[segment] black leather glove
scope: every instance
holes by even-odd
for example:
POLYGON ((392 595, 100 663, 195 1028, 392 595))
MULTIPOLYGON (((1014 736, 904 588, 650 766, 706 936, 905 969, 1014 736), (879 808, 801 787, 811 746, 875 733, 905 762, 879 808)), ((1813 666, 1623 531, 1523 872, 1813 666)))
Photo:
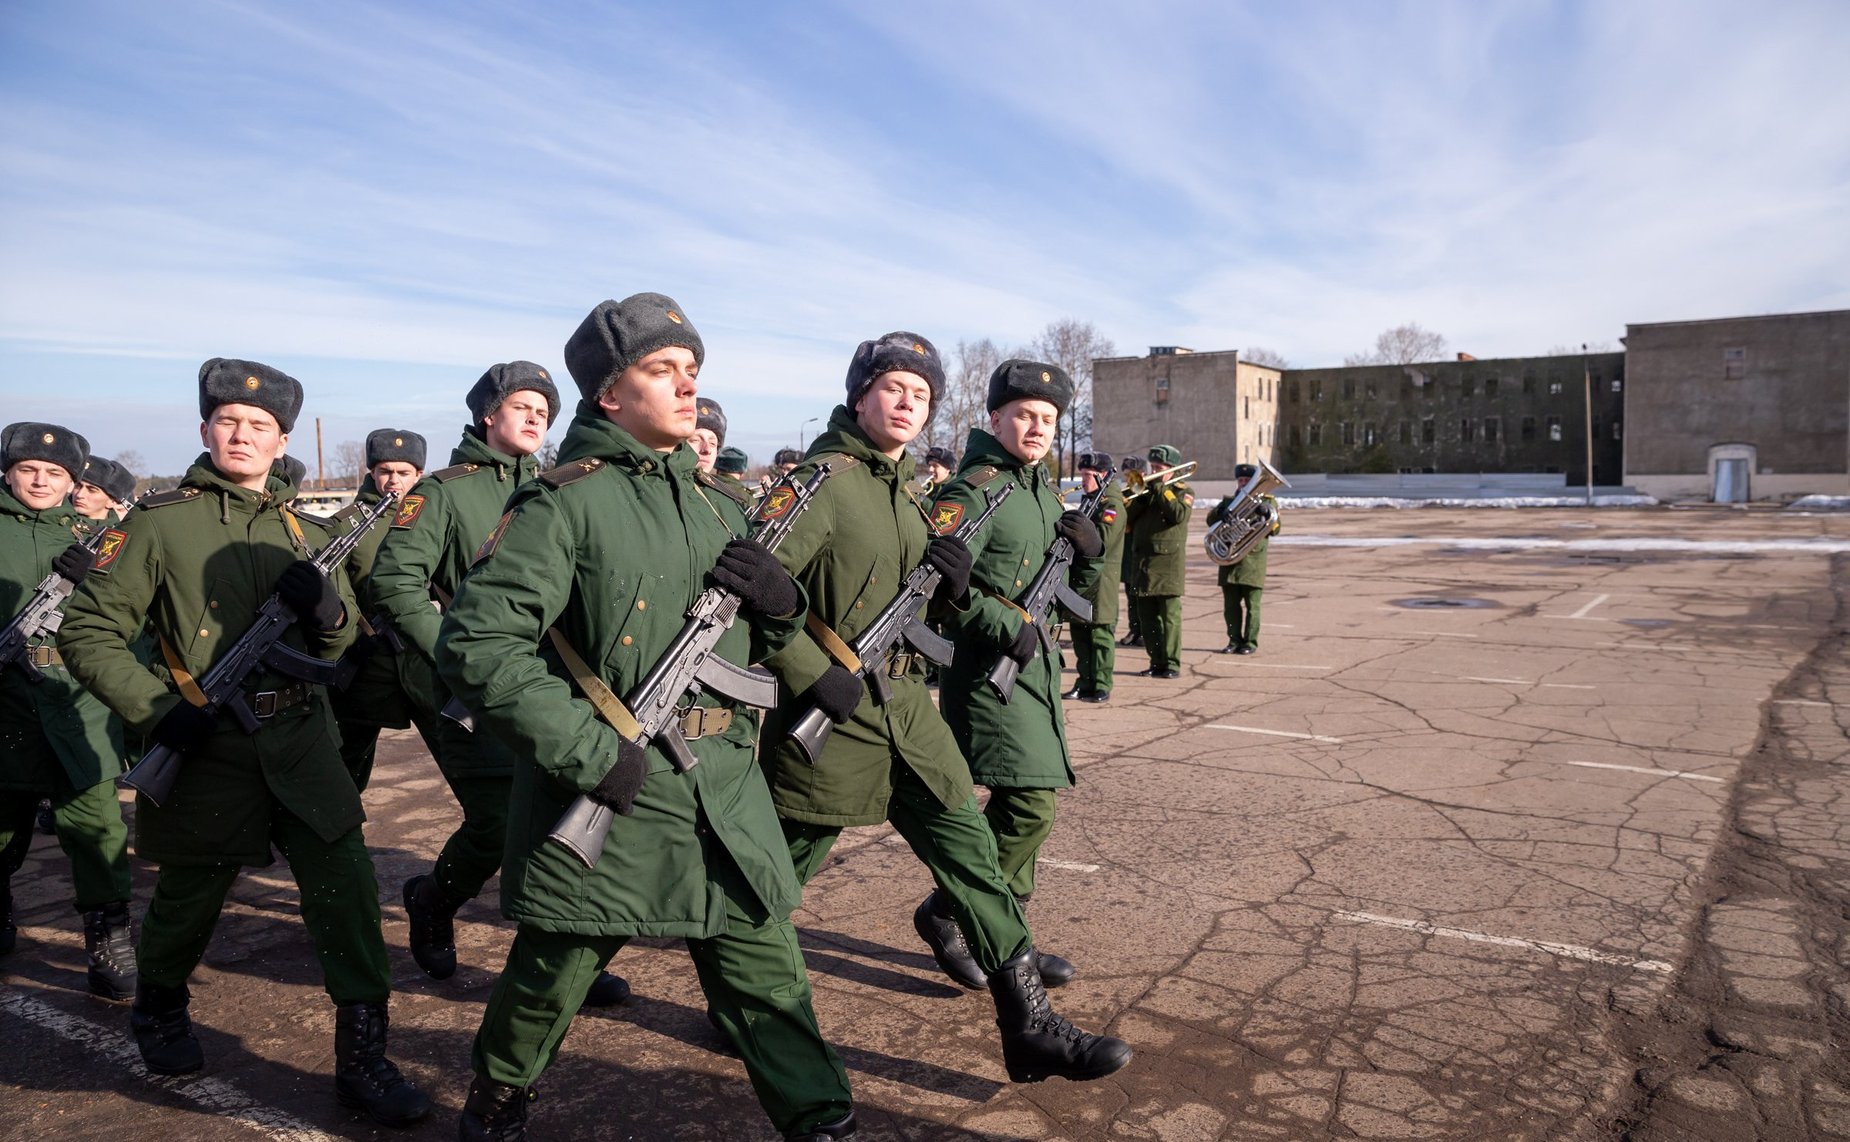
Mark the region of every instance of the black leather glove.
POLYGON ((296 614, 299 621, 305 621, 318 630, 327 631, 340 626, 344 613, 344 608, 333 582, 309 561, 299 560, 285 569, 276 582, 275 591, 296 614))
POLYGON ((857 707, 864 693, 864 685, 859 675, 838 664, 831 664, 828 668, 806 692, 805 697, 828 716, 833 723, 840 724, 847 721, 857 707))
POLYGON ((646 750, 619 735, 618 755, 616 761, 588 796, 594 801, 611 809, 619 815, 629 816, 633 811, 633 804, 647 777, 648 761, 646 750))
POLYGON ((967 546, 962 540, 950 535, 940 535, 930 539, 923 559, 942 576, 934 597, 940 602, 955 603, 967 597, 971 575, 973 557, 967 546))
POLYGON ((1056 534, 1067 539, 1081 558, 1095 559, 1103 553, 1104 547, 1102 536, 1093 521, 1075 509, 1063 513, 1055 523, 1056 534))
POLYGON ((758 542, 747 539, 734 539, 727 544, 707 578, 709 582, 737 594, 745 606, 762 617, 781 618, 789 616, 797 610, 800 599, 797 585, 771 552, 758 542))
POLYGON ((81 583, 94 565, 96 558, 95 554, 79 544, 73 544, 53 558, 52 567, 54 571, 74 585, 81 583))
POLYGON ((1036 624, 1024 621, 1016 633, 1011 643, 1004 651, 1007 656, 1017 661, 1021 666, 1026 667, 1032 660, 1040 644, 1040 640, 1036 624))
POLYGON ((180 753, 187 753, 197 748, 215 731, 218 716, 181 699, 153 728, 151 735, 156 742, 180 753))

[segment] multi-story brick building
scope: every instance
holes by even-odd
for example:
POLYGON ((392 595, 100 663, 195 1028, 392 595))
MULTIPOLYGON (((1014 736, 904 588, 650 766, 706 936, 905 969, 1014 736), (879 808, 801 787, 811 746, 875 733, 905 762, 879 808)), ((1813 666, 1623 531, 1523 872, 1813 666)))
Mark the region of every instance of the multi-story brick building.
POLYGON ((1142 452, 1156 443, 1175 444, 1186 458, 1199 461, 1198 479, 1231 479, 1234 465, 1258 455, 1275 464, 1278 458, 1280 370, 1239 359, 1237 351, 1199 353, 1180 347, 1154 347, 1148 357, 1097 358, 1093 363, 1094 447, 1119 456, 1142 452))

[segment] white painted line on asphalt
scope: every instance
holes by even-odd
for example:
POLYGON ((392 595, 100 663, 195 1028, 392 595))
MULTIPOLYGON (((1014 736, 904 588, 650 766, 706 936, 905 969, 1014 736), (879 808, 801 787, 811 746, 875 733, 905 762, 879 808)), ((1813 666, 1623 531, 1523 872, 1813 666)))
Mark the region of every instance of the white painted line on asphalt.
POLYGON ((1723 783, 1724 779, 1708 775, 1679 771, 1604 763, 1582 762, 1566 762, 1572 766, 1632 772, 1663 777, 1672 777, 1717 783, 1723 783))
POLYGON ((127 1070, 146 1083, 166 1089, 194 1103, 209 1112, 251 1128, 281 1142, 338 1142, 338 1136, 326 1133, 276 1108, 262 1103, 227 1082, 212 1077, 156 1076, 146 1068, 128 1033, 126 1013, 119 1029, 105 1030, 88 1021, 71 1016, 48 1004, 17 993, 0 994, 0 1010, 76 1043, 127 1070))
MULTIPOLYGON (((1610 594, 1601 594, 1588 603, 1575 613, 1564 617, 1571 620, 1588 619, 1590 612, 1610 599, 1610 594)), ((1612 621, 1604 619, 1594 619, 1591 621, 1612 621)))
POLYGON ((1475 639, 1481 636, 1474 634, 1440 631, 1411 630, 1400 633, 1428 636, 1468 638, 1475 639))
POLYGON ((1589 690, 1597 689, 1597 686, 1590 684, 1572 684, 1550 683, 1541 683, 1540 685, 1544 688, 1584 689, 1589 690))
POLYGON ((1498 684, 1519 685, 1533 685, 1525 680, 1487 677, 1461 676, 1459 680, 1498 684))
POLYGON ((1036 862, 1040 865, 1064 870, 1085 873, 1091 873, 1099 871, 1100 865, 1094 864, 1064 861, 1051 858, 1042 857, 1036 862))
POLYGON ((1783 540, 1711 541, 1670 538, 1625 538, 1553 539, 1529 537, 1451 537, 1436 535, 1400 537, 1344 537, 1288 533, 1274 538, 1284 546, 1348 547, 1365 548, 1432 545, 1494 551, 1502 549, 1559 550, 1594 552, 1627 552, 1646 551, 1761 554, 1768 553, 1837 554, 1850 552, 1850 540, 1819 538, 1783 540))
POLYGON ((1386 926, 1419 933, 1494 945, 1532 949, 1582 961, 1621 965, 1643 970, 1665 973, 1673 971, 1673 965, 1662 961, 1639 959, 1580 946, 1515 937, 1507 937, 1436 925, 1426 921, 1402 919, 1361 912, 1337 911, 1336 917, 1357 922, 1386 926))
POLYGON ((1335 668, 1330 666, 1289 664, 1256 662, 1244 662, 1239 665, 1242 670, 1258 668, 1271 669, 1306 670, 1329 670, 1335 668))
POLYGON ((1810 706, 1819 707, 1834 708, 1834 703, 1821 701, 1792 699, 1775 699, 1773 704, 1810 706))
POLYGON ((1343 739, 1306 733, 1275 730, 1223 724, 1209 724, 1205 728, 1235 731, 1262 735, 1309 740, 1331 744, 1343 744, 1343 739))

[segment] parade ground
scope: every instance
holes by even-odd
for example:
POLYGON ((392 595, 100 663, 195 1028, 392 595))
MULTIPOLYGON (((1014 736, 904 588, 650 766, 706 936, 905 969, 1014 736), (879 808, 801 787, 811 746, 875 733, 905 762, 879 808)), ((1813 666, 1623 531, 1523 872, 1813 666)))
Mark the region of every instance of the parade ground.
MULTIPOLYGON (((1180 680, 1143 679, 1144 653, 1121 648, 1110 702, 1065 706, 1079 786, 1063 796, 1029 916, 1040 944, 1078 965, 1054 1007, 1083 1027, 1124 1037, 1137 1051, 1129 1067, 1097 1083, 1008 1084, 987 994, 962 991, 937 971, 910 921, 930 882, 889 827, 848 831, 796 914, 823 1030, 848 1065, 865 1139, 1850 1139, 1850 980, 1850 660, 1850 515, 1714 509, 1289 511, 1283 535, 1273 543, 1258 654, 1225 656, 1220 593, 1194 530, 1180 680)), ((56 842, 41 835, 18 878, 19 948, 0 968, 0 1138, 315 1139, 393 1137, 334 1103, 332 1018, 285 865, 241 877, 191 990, 206 1069, 184 1080, 149 1077, 128 1034, 126 1009, 87 996, 81 930, 56 842)), ((635 990, 627 1005, 581 1015, 541 1083, 530 1121, 535 1139, 771 1139, 739 1061, 708 1022, 690 959, 677 941, 639 939, 611 963, 635 990)), ((470 1041, 511 935, 490 892, 460 913, 458 975, 430 982, 408 955, 400 884, 426 867, 459 813, 414 732, 387 733, 366 803, 394 973, 392 1055, 439 1107, 406 1137, 451 1138, 470 1076, 470 1041)), ((135 913, 144 909, 152 876, 137 865, 135 913)))

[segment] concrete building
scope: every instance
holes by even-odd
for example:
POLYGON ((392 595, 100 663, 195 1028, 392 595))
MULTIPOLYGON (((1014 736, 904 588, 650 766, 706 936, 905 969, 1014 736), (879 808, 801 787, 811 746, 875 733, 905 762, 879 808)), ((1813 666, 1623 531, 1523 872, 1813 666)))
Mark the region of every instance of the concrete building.
POLYGON ((1625 339, 1628 381, 1624 458, 1626 482, 1658 498, 1710 497, 1720 501, 1784 498, 1811 493, 1850 494, 1850 310, 1630 325, 1625 339))
POLYGON ((1239 359, 1238 351, 1195 352, 1179 346, 1154 347, 1149 356, 1102 358, 1093 361, 1094 447, 1119 457, 1142 453, 1156 443, 1178 446, 1185 460, 1199 461, 1196 479, 1231 480, 1235 464, 1259 456, 1276 465, 1278 457, 1280 370, 1239 359))

